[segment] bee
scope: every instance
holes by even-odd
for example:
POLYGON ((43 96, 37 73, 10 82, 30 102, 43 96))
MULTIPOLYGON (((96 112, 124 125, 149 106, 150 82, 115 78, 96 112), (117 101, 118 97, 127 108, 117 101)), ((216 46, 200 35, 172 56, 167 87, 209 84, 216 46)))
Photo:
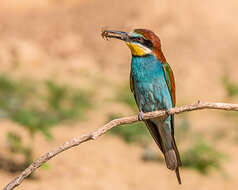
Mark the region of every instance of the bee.
POLYGON ((103 29, 102 27, 101 34, 102 38, 106 40, 108 40, 109 33, 106 31, 106 27, 104 27, 103 29))

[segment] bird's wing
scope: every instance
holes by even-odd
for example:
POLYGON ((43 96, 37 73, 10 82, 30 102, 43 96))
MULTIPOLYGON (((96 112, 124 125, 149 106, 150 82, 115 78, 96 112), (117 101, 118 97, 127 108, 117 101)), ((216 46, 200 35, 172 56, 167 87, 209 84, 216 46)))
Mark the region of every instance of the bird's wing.
POLYGON ((174 107, 176 103, 175 88, 175 82, 173 72, 168 63, 166 62, 164 63, 163 64, 164 73, 167 85, 169 89, 173 104, 174 107))
MULTIPOLYGON (((136 101, 138 108, 139 106, 139 105, 137 101, 137 99, 135 93, 134 87, 134 83, 131 71, 130 73, 130 88, 132 93, 133 93, 135 101, 136 101)), ((140 109, 140 108, 139 107, 139 109, 140 109)))
MULTIPOLYGON (((174 107, 176 103, 175 86, 175 82, 173 72, 171 68, 167 62, 163 63, 163 65, 164 73, 167 85, 169 89, 172 100, 173 105, 174 107)), ((179 166, 181 166, 181 162, 178 150, 175 142, 174 133, 174 115, 171 115, 171 123, 172 131, 171 129, 172 134, 172 138, 173 138, 175 152, 177 156, 179 166)))
POLYGON ((135 96, 134 91, 134 84, 132 76, 132 73, 130 71, 130 87, 131 91, 135 96))

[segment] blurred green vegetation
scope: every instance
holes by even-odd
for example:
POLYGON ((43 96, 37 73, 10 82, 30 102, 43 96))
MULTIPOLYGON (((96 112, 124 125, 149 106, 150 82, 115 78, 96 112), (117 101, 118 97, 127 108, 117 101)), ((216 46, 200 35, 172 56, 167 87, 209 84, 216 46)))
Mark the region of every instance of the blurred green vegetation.
POLYGON ((24 167, 28 166, 33 161, 33 157, 31 148, 28 147, 23 144, 22 141, 21 137, 16 133, 14 132, 8 132, 7 134, 7 138, 8 142, 11 152, 21 154, 23 154, 25 159, 24 163, 24 167))
POLYGON ((220 169, 221 167, 221 160, 225 158, 225 155, 222 153, 216 150, 214 147, 204 140, 200 139, 201 140, 195 140, 189 148, 181 154, 182 158, 182 167, 195 169, 196 170, 203 174, 207 174, 208 172, 211 168, 220 169))
MULTIPOLYGON (((13 79, 6 75, 0 75, 0 118, 7 118, 19 124, 26 130, 33 139, 37 132, 41 133, 49 140, 53 138, 51 131, 51 128, 62 122, 72 120, 84 118, 84 113, 90 106, 90 102, 88 94, 80 89, 76 89, 66 85, 59 84, 54 81, 48 80, 41 83, 27 79, 28 80, 19 80, 13 79)), ((32 161, 32 151, 30 146, 24 145, 19 134, 10 131, 7 135, 7 140, 10 146, 11 151, 15 153, 22 154, 25 156, 25 163, 27 164, 32 161)))
POLYGON ((225 90, 228 96, 231 97, 238 96, 238 84, 232 81, 228 76, 228 74, 224 74, 222 78, 222 83, 225 90))
POLYGON ((77 89, 64 85, 58 84, 53 81, 47 81, 42 84, 35 83, 37 82, 23 80, 21 81, 14 80, 6 76, 0 76, 0 118, 8 118, 18 123, 22 126, 26 128, 29 133, 33 136, 37 132, 41 132, 44 136, 48 138, 53 138, 50 132, 50 128, 61 122, 66 120, 80 118, 82 119, 84 111, 90 106, 89 100, 87 95, 84 91, 77 89), (45 88, 45 92, 40 91, 40 89, 45 88))
POLYGON ((179 125, 175 128, 175 133, 176 139, 178 144, 187 143, 190 145, 180 151, 180 154, 182 162, 182 167, 186 168, 190 168, 194 169, 202 174, 206 174, 208 173, 210 169, 214 168, 215 169, 221 169, 221 163, 224 158, 225 158, 225 154, 217 150, 214 145, 210 144, 208 140, 200 134, 191 129, 191 125, 188 120, 184 118, 184 119, 181 120, 179 125))
MULTIPOLYGON (((225 72, 222 77, 221 79, 222 85, 226 93, 228 98, 234 100, 232 99, 237 99, 238 97, 238 83, 234 81, 231 80, 228 73, 226 72, 225 72)), ((237 118, 238 115, 237 112, 224 112, 224 114, 226 117, 229 116, 234 116, 237 120, 238 116, 237 118)))

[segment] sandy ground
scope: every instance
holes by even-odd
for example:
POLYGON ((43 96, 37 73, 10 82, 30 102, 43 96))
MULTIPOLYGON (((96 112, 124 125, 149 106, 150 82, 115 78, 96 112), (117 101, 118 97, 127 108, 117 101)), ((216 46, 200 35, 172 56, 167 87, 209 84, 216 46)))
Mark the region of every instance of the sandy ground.
MULTIPOLYGON (((11 0, 2 0, 0 8, 0 72, 9 74, 16 78, 34 78, 34 80, 53 79, 79 87, 86 88, 94 92, 95 109, 88 112, 89 120, 70 126, 65 126, 54 128, 55 141, 51 142, 46 141, 41 135, 37 136, 33 145, 37 157, 52 148, 75 136, 92 130, 102 125, 106 119, 106 114, 116 110, 125 114, 132 114, 127 109, 108 100, 115 94, 117 86, 128 82, 130 64, 130 53, 123 43, 112 40, 108 42, 103 40, 100 35, 102 27, 129 31, 134 28, 150 28, 160 36, 164 53, 176 76, 177 96, 178 105, 194 102, 198 100, 207 101, 222 101, 229 102, 236 101, 226 97, 226 94, 221 84, 221 78, 227 71, 233 81, 238 81, 237 53, 238 45, 238 25, 236 20, 238 5, 238 1, 232 0, 228 3, 224 0, 218 1, 213 0, 204 2, 180 0, 179 3, 172 0, 149 0, 145 3, 141 0, 133 1, 119 0, 73 0, 67 1, 47 0, 37 1, 24 0, 20 2, 11 0)), ((88 143, 68 151, 50 161, 50 168, 46 170, 39 169, 36 173, 37 180, 26 180, 18 189, 44 190, 83 189, 146 189, 150 190, 161 189, 197 189, 201 190, 212 189, 234 189, 238 184, 237 144, 232 140, 228 139, 215 142, 217 147, 228 155, 229 159, 223 163, 223 172, 215 171, 205 177, 195 171, 186 169, 180 170, 184 185, 178 186, 174 174, 166 169, 165 165, 156 163, 145 163, 139 158, 143 148, 133 145, 129 146, 117 138, 110 136, 105 136, 96 141, 88 143)), ((217 111, 204 111, 186 114, 194 129, 209 137, 219 129, 229 134, 237 133, 236 125, 238 121, 217 111)), ((16 125, 8 121, 1 121, 2 131, 0 135, 0 153, 6 153, 5 133, 11 128, 19 129, 16 125)), ((0 187, 7 183, 17 174, 11 174, 0 170, 0 187)), ((27 135, 20 131, 25 136, 27 142, 27 135)))

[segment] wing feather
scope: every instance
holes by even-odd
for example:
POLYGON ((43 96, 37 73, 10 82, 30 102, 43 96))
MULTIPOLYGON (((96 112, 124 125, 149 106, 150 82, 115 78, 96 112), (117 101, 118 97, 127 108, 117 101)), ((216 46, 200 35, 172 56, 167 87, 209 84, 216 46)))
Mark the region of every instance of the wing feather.
POLYGON ((167 62, 163 63, 163 65, 164 73, 167 85, 169 89, 173 104, 174 107, 176 103, 175 87, 175 81, 172 69, 171 68, 167 62))
MULTIPOLYGON (((173 104, 174 107, 176 103, 175 86, 175 82, 173 72, 171 68, 167 62, 163 63, 163 65, 164 73, 167 85, 169 89, 173 104)), ((175 142, 174 133, 174 115, 171 115, 171 119, 172 135, 173 140, 174 148, 178 162, 179 167, 180 166, 182 165, 179 153, 175 142)))
POLYGON ((132 73, 130 71, 130 87, 131 91, 135 96, 134 91, 134 84, 132 76, 132 73))

